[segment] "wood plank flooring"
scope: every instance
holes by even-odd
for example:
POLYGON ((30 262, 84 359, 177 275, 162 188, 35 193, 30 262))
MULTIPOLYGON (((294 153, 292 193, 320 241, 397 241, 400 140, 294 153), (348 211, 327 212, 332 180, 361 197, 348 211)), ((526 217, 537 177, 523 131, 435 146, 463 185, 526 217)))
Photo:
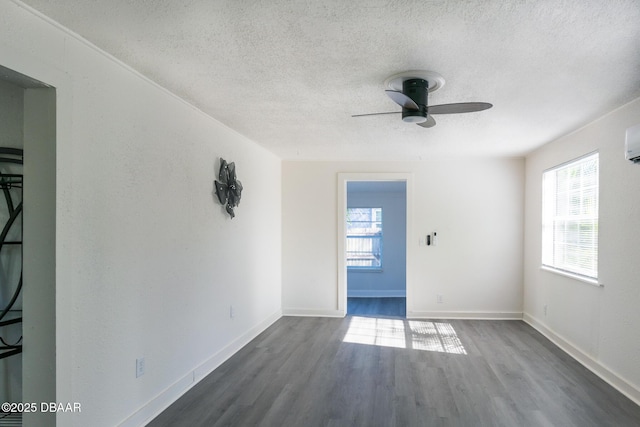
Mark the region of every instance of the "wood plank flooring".
POLYGON ((347 312, 349 315, 372 316, 401 317, 402 318, 406 317, 406 298, 402 297, 347 297, 347 312))
POLYGON ((150 423, 151 427, 182 426, 442 426, 640 426, 640 407, 609 386, 522 321, 475 321, 471 320, 431 321, 348 316, 344 319, 283 317, 198 384, 150 423))

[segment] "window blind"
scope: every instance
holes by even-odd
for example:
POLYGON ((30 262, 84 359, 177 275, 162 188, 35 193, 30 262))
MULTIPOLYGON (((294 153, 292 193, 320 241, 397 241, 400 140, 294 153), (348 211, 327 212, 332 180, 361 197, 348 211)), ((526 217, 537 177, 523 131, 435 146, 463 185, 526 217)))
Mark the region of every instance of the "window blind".
POLYGON ((594 153, 543 172, 542 250, 542 262, 544 266, 595 279, 598 275, 598 208, 599 186, 599 154, 594 153))
POLYGON ((382 267, 382 208, 347 208, 347 239, 346 243, 347 265, 348 268, 374 268, 378 269, 382 267))

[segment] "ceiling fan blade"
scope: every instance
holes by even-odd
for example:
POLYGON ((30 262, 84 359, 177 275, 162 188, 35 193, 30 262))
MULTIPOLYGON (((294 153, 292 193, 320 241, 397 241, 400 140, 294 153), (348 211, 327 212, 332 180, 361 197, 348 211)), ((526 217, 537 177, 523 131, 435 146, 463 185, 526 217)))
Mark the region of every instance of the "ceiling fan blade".
POLYGON ((420 108, 415 101, 414 101, 408 96, 401 92, 397 91, 389 90, 385 90, 386 94, 396 103, 402 107, 408 109, 414 110, 418 110, 420 108))
POLYGON ((491 108, 493 105, 489 103, 479 102, 466 102, 464 103, 459 103, 436 105, 427 107, 428 114, 451 114, 462 113, 475 112, 485 110, 491 108))
POLYGON ((361 114, 353 115, 350 117, 359 117, 377 115, 396 114, 400 114, 401 112, 399 111, 397 112, 389 112, 373 113, 361 114))
POLYGON ((436 124, 435 120, 430 114, 428 117, 427 115, 427 120, 423 122, 419 123, 416 124, 425 128, 429 128, 435 126, 436 124))

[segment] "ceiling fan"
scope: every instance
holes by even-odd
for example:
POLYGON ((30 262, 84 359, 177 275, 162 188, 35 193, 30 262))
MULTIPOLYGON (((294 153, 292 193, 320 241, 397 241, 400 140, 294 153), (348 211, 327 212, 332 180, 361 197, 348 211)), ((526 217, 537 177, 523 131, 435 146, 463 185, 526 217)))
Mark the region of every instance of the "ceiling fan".
POLYGON ((470 102, 434 105, 427 105, 428 93, 436 91, 444 85, 444 78, 437 73, 430 71, 408 71, 390 76, 384 83, 387 88, 386 93, 393 101, 402 107, 403 111, 361 114, 351 116, 358 117, 389 114, 402 114, 402 120, 409 123, 414 123, 426 128, 434 127, 436 123, 431 115, 438 114, 452 114, 474 112, 485 110, 491 108, 493 104, 482 102, 470 102))

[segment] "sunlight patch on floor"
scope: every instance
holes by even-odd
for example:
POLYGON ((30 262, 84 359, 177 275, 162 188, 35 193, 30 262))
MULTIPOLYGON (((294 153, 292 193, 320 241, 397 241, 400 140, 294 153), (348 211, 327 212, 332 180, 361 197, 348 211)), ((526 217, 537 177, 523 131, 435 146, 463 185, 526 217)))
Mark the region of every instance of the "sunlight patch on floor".
POLYGON ((357 317, 352 317, 348 331, 343 341, 351 343, 382 346, 387 347, 406 348, 405 329, 403 320, 399 319, 372 318, 366 317, 357 317))
POLYGON ((343 342, 359 344, 430 351, 454 354, 467 354, 465 349, 451 324, 444 322, 439 322, 368 317, 353 316, 343 342))

